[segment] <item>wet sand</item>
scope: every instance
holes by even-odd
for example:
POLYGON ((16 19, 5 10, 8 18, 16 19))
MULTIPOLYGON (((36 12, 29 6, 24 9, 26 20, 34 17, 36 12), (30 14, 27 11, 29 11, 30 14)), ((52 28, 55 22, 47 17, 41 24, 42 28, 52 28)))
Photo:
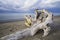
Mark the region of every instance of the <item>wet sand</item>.
MULTIPOLYGON (((54 22, 49 26, 51 26, 51 30, 48 36, 44 37, 42 37, 43 33, 43 31, 41 31, 41 30, 37 32, 34 36, 30 37, 32 36, 21 38, 23 39, 17 39, 20 40, 60 40, 60 16, 56 16, 58 17, 54 17, 54 22)), ((17 21, 15 22, 2 23, 2 25, 0 22, 0 38, 6 35, 8 35, 15 32, 19 30, 24 30, 22 29, 29 28, 24 25, 24 21, 17 21)))

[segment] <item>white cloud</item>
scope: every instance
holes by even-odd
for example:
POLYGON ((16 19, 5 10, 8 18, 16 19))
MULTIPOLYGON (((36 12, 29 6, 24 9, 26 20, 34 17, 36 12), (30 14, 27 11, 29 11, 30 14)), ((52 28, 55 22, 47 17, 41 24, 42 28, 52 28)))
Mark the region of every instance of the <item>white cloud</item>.
POLYGON ((56 5, 55 6, 56 2, 59 2, 60 0, 43 0, 39 3, 40 7, 44 8, 47 7, 55 7, 56 5))
POLYGON ((4 9, 9 9, 22 10, 27 10, 32 7, 32 6, 38 2, 38 0, 0 0, 0 6, 1 4, 0 10, 2 6, 2 9, 6 8, 4 9))
POLYGON ((12 9, 10 8, 14 9, 22 7, 25 1, 23 0, 0 0, 0 5, 5 8, 9 8, 12 9))
POLYGON ((29 8, 38 2, 38 0, 26 0, 23 7, 21 8, 26 9, 28 9, 29 8))
MULTIPOLYGON (((42 8, 52 7, 56 7, 57 4, 55 3, 60 1, 60 0, 0 0, 0 9, 7 9, 5 10, 9 9, 8 10, 12 9, 17 10, 24 10, 24 11, 28 10, 29 12, 29 9, 42 8)), ((58 4, 58 6, 59 6, 59 5, 58 4)))

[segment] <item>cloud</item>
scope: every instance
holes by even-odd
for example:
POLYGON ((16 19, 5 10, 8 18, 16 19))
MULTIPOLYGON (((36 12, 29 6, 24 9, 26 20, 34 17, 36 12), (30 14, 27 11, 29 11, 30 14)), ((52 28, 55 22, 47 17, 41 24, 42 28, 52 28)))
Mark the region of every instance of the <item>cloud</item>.
POLYGON ((26 0, 22 8, 27 9, 29 8, 38 2, 38 0, 26 0))
POLYGON ((22 7, 24 3, 24 0, 20 1, 22 0, 0 0, 0 6, 7 9, 14 9, 22 7))
POLYGON ((26 12, 31 11, 37 8, 41 9, 42 8, 49 8, 47 9, 52 8, 60 8, 60 3, 59 5, 60 1, 60 0, 0 0, 0 10, 10 10, 11 11, 12 10, 21 12, 22 10, 22 12, 26 11, 28 11, 26 12))
POLYGON ((0 5, 2 8, 11 9, 19 9, 17 10, 22 9, 28 9, 32 6, 37 3, 38 0, 0 0, 0 5))
POLYGON ((56 7, 57 3, 60 2, 60 0, 42 0, 39 5, 40 5, 41 8, 53 7, 56 7))

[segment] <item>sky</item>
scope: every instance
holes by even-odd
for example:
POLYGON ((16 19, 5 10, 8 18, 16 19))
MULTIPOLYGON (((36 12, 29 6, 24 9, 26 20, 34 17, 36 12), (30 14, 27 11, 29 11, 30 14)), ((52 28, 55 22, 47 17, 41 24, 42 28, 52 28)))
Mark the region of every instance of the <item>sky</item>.
POLYGON ((60 13, 60 0, 0 0, 0 14, 5 13, 34 13, 35 9, 45 9, 52 12, 54 15, 59 15, 60 13))

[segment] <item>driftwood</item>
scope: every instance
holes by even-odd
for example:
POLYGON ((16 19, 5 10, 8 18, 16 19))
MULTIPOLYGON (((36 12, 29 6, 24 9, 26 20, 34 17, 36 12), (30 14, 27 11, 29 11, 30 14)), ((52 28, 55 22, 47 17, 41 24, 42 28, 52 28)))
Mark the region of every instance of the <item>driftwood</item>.
POLYGON ((1 38, 0 39, 1 40, 17 40, 23 38, 23 37, 32 36, 40 29, 43 29, 44 31, 44 35, 42 36, 47 36, 50 30, 50 27, 45 26, 47 25, 47 24, 52 22, 52 14, 50 12, 50 14, 46 12, 48 15, 48 17, 47 17, 45 22, 39 23, 35 23, 34 26, 33 24, 31 28, 28 28, 21 31, 18 31, 12 34, 5 36, 1 38))
POLYGON ((5 36, 1 38, 0 39, 1 40, 15 40, 20 39, 24 37, 29 36, 31 32, 29 28, 25 29, 21 31, 18 31, 15 33, 5 36))

